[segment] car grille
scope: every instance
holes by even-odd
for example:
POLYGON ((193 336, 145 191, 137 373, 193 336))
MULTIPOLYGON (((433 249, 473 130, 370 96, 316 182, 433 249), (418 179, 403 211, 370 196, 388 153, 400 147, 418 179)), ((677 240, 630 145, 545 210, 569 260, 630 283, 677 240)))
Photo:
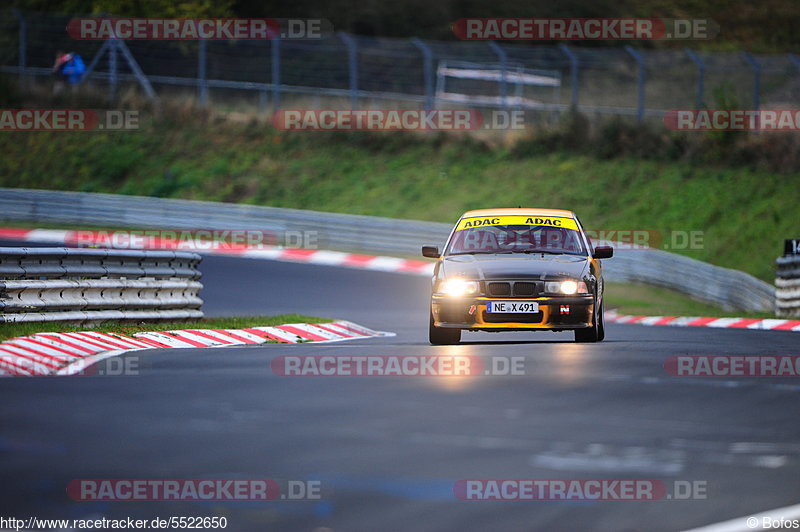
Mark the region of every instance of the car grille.
POLYGON ((511 297, 513 293, 513 297, 530 297, 537 296, 542 291, 543 286, 539 287, 537 282, 529 282, 519 281, 517 282, 491 282, 487 283, 487 295, 491 297, 511 297))
POLYGON ((508 322, 525 323, 541 323, 543 316, 543 312, 533 313, 500 313, 492 314, 484 311, 483 314, 483 321, 486 323, 504 323, 508 322))
POLYGON ((489 282, 487 288, 487 292, 489 296, 510 296, 511 292, 511 288, 510 283, 506 282, 489 282))
POLYGON ((537 294, 537 288, 536 283, 530 282, 515 282, 513 289, 515 296, 533 296, 537 294))
POLYGON ((441 306, 439 313, 439 320, 443 322, 452 323, 463 323, 472 320, 469 317, 467 309, 456 306, 441 306))

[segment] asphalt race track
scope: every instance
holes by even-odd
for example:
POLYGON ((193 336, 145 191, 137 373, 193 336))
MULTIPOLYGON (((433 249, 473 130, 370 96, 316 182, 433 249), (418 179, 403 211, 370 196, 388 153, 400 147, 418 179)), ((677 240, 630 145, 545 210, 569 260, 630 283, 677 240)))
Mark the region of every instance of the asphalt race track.
POLYGON ((667 356, 683 354, 800 355, 798 333, 607 324, 607 340, 599 344, 574 344, 570 333, 464 333, 465 345, 433 347, 427 343, 428 279, 415 276, 245 259, 207 257, 202 265, 207 315, 299 313, 350 320, 397 336, 330 344, 276 345, 214 349, 160 350, 132 353, 141 363, 140 375, 61 378, 17 378, 0 380, 1 513, 8 516, 141 518, 216 515, 228 517, 228 530, 438 531, 461 530, 681 530, 797 503, 800 498, 800 382, 784 379, 675 378, 661 367, 667 356), (316 501, 224 502, 74 502, 64 491, 69 480, 87 478, 257 478, 321 480, 322 498, 316 501), (464 378, 408 377, 280 377, 271 372, 270 360, 284 354, 370 354, 385 355, 464 354, 480 356, 524 356, 526 375, 464 378), (634 478, 706 482, 706 499, 687 500, 559 502, 466 502, 454 498, 453 485, 459 479, 506 479, 634 478))

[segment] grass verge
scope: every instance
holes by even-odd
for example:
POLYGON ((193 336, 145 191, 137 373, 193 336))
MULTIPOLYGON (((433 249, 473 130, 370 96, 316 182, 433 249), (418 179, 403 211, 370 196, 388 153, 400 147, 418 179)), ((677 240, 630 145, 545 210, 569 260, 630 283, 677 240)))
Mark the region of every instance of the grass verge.
POLYGON ((601 158, 561 149, 542 153, 534 142, 525 149, 490 148, 470 138, 395 133, 372 135, 280 132, 258 121, 239 123, 187 115, 143 121, 140 131, 67 135, 50 132, 0 136, 0 186, 103 192, 244 203, 452 223, 467 209, 508 206, 555 207, 575 210, 588 228, 598 230, 650 230, 672 251, 714 264, 740 269, 769 282, 774 276, 774 258, 780 254, 782 239, 796 236, 795 207, 800 200, 795 174, 782 174, 746 165, 731 167, 680 160, 656 160, 633 156, 601 158), (698 231, 703 236, 697 245, 687 246, 673 236, 698 231))
POLYGON ((140 323, 136 324, 115 322, 109 322, 93 326, 72 325, 56 322, 8 323, 0 324, 0 342, 11 338, 30 335, 42 332, 67 332, 88 331, 113 332, 128 335, 140 332, 151 331, 160 331, 180 329, 233 329, 253 327, 273 326, 291 323, 326 323, 334 320, 297 314, 287 314, 274 316, 210 318, 189 322, 140 323))

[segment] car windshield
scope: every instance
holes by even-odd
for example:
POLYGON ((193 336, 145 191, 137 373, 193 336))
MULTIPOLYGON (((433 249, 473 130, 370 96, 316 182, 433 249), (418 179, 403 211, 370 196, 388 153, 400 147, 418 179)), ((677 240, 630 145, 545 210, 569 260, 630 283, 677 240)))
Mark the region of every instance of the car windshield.
POLYGON ((447 255, 501 253, 536 253, 586 255, 585 248, 579 230, 562 227, 554 227, 542 225, 494 225, 459 229, 459 224, 446 253, 447 255))

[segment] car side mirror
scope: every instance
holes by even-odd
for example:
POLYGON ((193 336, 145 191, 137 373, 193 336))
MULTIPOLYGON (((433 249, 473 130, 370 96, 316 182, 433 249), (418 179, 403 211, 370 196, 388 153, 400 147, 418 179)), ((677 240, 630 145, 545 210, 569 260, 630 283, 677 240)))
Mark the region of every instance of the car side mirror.
POLYGON ((440 258, 441 255, 437 246, 422 246, 422 256, 430 258, 440 258))
POLYGON ((609 246, 598 246, 594 249, 593 258, 602 259, 611 258, 613 255, 613 247, 609 246))

